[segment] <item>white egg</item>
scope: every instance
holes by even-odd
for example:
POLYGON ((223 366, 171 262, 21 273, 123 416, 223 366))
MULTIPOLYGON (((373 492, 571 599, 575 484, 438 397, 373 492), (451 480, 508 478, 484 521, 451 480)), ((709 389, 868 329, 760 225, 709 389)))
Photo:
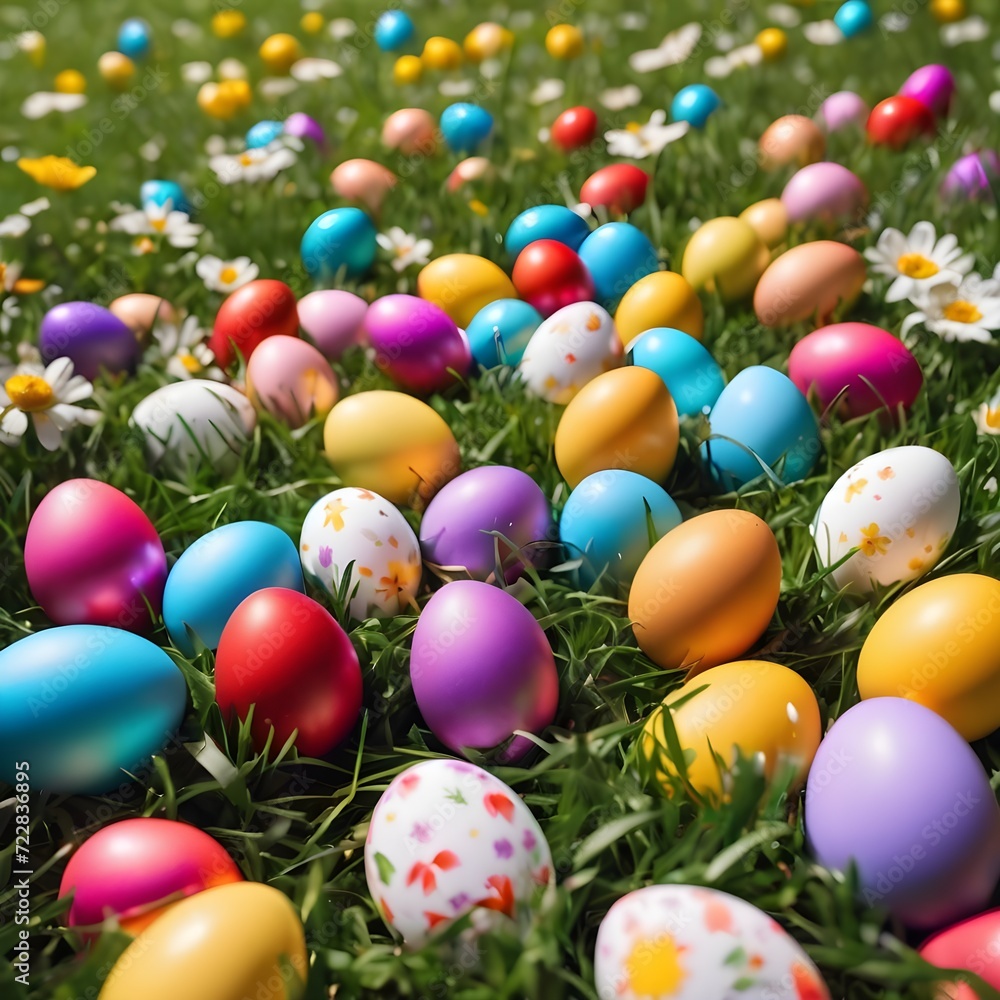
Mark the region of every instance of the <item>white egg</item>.
POLYGON ((731 997, 747 1000, 829 1000, 829 993, 813 963, 799 945, 766 913, 737 897, 714 889, 684 885, 654 885, 628 893, 613 905, 599 927, 594 964, 596 989, 601 1000, 647 1000, 665 996, 677 1000, 720 1000, 731 997))
POLYGON ((564 307, 543 321, 531 337, 519 366, 519 371, 532 393, 550 402, 562 404, 568 403, 584 385, 600 374, 619 366, 622 354, 621 342, 610 314, 594 302, 577 302, 564 307))
POLYGON ((332 594, 337 594, 349 564, 353 562, 349 594, 357 585, 357 590, 350 602, 351 617, 362 619, 372 616, 392 616, 411 606, 419 585, 422 569, 419 542, 402 513, 382 496, 368 490, 350 487, 336 490, 325 495, 310 508, 302 525, 299 548, 302 565, 306 576, 332 594))
POLYGON ((472 911, 475 929, 487 930, 503 914, 516 920, 527 912, 525 907, 539 886, 547 885, 552 875, 552 860, 547 842, 534 816, 516 793, 496 777, 471 764, 453 760, 437 759, 422 761, 397 775, 382 795, 373 813, 365 845, 365 868, 369 891, 386 921, 411 947, 419 947, 431 934, 472 911))
POLYGON ((150 394, 135 407, 129 422, 143 431, 148 455, 153 465, 162 462, 173 470, 182 471, 203 464, 215 468, 222 474, 231 473, 236 467, 256 424, 255 411, 246 396, 231 386, 210 380, 193 379, 168 384, 150 394))
POLYGON ((859 550, 831 573, 831 580, 838 589, 846 588, 859 593, 869 592, 877 584, 886 586, 916 579, 928 571, 942 556, 957 526, 960 509, 960 496, 956 471, 945 455, 924 446, 905 446, 885 450, 863 459, 838 479, 820 505, 812 530, 821 566, 834 565, 854 548, 859 550))

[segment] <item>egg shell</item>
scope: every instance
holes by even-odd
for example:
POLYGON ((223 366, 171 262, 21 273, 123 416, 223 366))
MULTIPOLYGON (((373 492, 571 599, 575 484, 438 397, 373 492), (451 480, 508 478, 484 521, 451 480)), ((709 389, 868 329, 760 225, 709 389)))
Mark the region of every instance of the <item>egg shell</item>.
POLYGON ((813 120, 802 115, 794 114, 783 116, 772 122, 761 136, 758 145, 761 157, 761 163, 765 170, 774 170, 794 163, 801 167, 823 160, 827 148, 824 134, 813 120))
POLYGON ((822 162, 809 164, 795 173, 782 191, 781 200, 786 209, 790 223, 815 222, 830 224, 847 219, 859 219, 868 204, 868 194, 864 185, 854 173, 838 163, 822 162))
POLYGON ((564 404, 569 402, 583 386, 598 375, 618 366, 623 350, 611 316, 600 306, 591 302, 580 302, 564 307, 544 320, 532 336, 522 358, 518 369, 530 392, 550 402, 564 404))
POLYGON ((565 152, 570 152, 585 147, 596 139, 599 123, 597 114, 589 107, 579 106, 564 110, 554 121, 550 129, 551 138, 555 145, 565 152))
POLYGON ((178 903, 134 940, 112 967, 97 1000, 174 1000, 181 995, 187 1000, 289 1000, 300 995, 308 973, 308 961, 303 926, 289 899, 276 888, 255 882, 238 882, 205 890, 178 903))
POLYGON ((866 129, 869 140, 876 145, 884 145, 894 150, 901 150, 918 138, 933 136, 936 127, 933 114, 927 106, 913 96, 897 95, 885 99, 873 108, 867 120, 866 129))
POLYGON ((316 119, 303 112, 294 112, 283 121, 283 130, 284 134, 309 141, 315 144, 321 152, 326 152, 329 144, 325 131, 316 119))
POLYGON ((363 210, 353 207, 330 209, 315 218, 304 233, 300 246, 300 254, 306 270, 314 279, 325 282, 333 281, 341 275, 353 279, 363 277, 374 264, 378 248, 374 223, 363 210))
POLYGON ((786 241, 788 230, 788 213, 780 198, 768 198, 755 203, 740 213, 739 218, 749 224, 763 243, 772 250, 786 241))
POLYGON ((193 632, 205 647, 214 650, 218 645, 224 626, 240 603, 254 591, 268 587, 282 587, 304 591, 304 584, 297 550, 293 541, 284 531, 272 524, 249 520, 220 525, 197 539, 182 552, 173 566, 167 579, 163 602, 163 618, 171 643, 186 656, 193 657, 197 649, 189 634, 193 632))
POLYGON ((820 566, 832 566, 857 547, 858 551, 829 575, 834 587, 867 594, 877 584, 884 586, 915 580, 932 568, 943 554, 957 526, 960 510, 960 496, 956 471, 945 455, 924 446, 904 446, 885 450, 862 459, 841 476, 830 489, 818 509, 812 529, 820 566))
POLYGON ((569 305, 578 302, 589 302, 595 298, 594 284, 590 273, 576 252, 558 241, 545 239, 532 242, 519 255, 513 267, 512 280, 518 295, 537 309, 544 318, 569 305))
POLYGON ((485 368, 492 368, 500 364, 515 366, 519 363, 532 336, 543 321, 541 314, 531 305, 519 299, 499 299, 483 307, 471 320, 465 332, 469 342, 474 363, 485 368))
POLYGON ((528 907, 539 886, 547 886, 552 876, 552 858, 542 830, 522 799, 499 779, 470 763, 443 759, 424 760, 396 775, 374 808, 365 845, 365 871, 369 891, 388 926, 414 949, 470 911, 477 929, 485 929, 498 921, 501 914, 525 924, 530 913, 528 907))
POLYGON ((386 197, 399 180, 391 170, 369 159, 356 158, 342 162, 331 173, 330 180, 336 194, 342 198, 359 202, 373 213, 378 214, 386 197))
POLYGON ((704 327, 704 316, 702 304, 695 290, 682 275, 667 271, 659 271, 638 280, 624 295, 615 313, 615 323, 623 345, 628 344, 640 334, 648 330, 661 327, 677 328, 700 341, 704 327))
POLYGON ((32 789, 66 794, 101 794, 128 782, 152 754, 159 752, 182 721, 187 691, 182 674, 165 652, 148 640, 121 629, 91 625, 72 625, 50 628, 15 641, 0 652, 0 750, 3 754, 0 778, 14 785, 17 761, 29 761, 32 789))
POLYGON ((616 308, 621 298, 636 281, 658 270, 659 265, 656 250, 643 232, 631 224, 619 222, 611 222, 600 226, 587 236, 578 251, 581 260, 591 275, 597 300, 610 312, 616 308))
POLYGON ((769 250, 749 223, 735 217, 719 217, 703 224, 692 236, 685 249, 682 262, 682 276, 696 289, 720 294, 724 299, 739 300, 750 295, 770 261, 769 250))
POLYGON ((691 84, 678 91, 671 104, 671 117, 673 121, 684 121, 699 129, 704 128, 708 119, 722 104, 721 100, 712 88, 704 84, 691 84))
POLYGON ((869 107, 859 95, 851 91, 838 91, 826 98, 821 105, 818 114, 819 121, 828 133, 836 132, 853 125, 864 126, 870 113, 869 107))
POLYGON ((610 164, 595 171, 582 186, 580 192, 580 201, 595 208, 603 207, 615 214, 627 214, 642 205, 645 200, 650 179, 650 174, 632 164, 610 164))
POLYGON ((447 182, 447 187, 450 192, 457 192, 467 185, 477 181, 494 178, 496 172, 490 160, 485 157, 477 156, 466 158, 456 165, 449 176, 447 182))
POLYGON ((914 98, 926 106, 936 118, 948 116, 956 87, 954 76, 948 67, 940 64, 930 64, 919 68, 909 75, 899 90, 899 95, 914 98))
POLYGON ((258 279, 248 283, 229 295, 217 311, 209 346, 221 368, 228 367, 235 359, 237 350, 245 361, 249 361, 254 351, 266 338, 276 335, 298 337, 299 324, 295 297, 291 289, 283 282, 271 279, 258 279))
MULTIPOLYGON (((974 972, 995 989, 1000 989, 1000 969, 995 960, 1000 951, 1000 909, 992 909, 946 928, 928 939, 919 949, 920 956, 929 963, 944 968, 966 969, 974 972)), ((948 991, 941 996, 957 1000, 978 1000, 978 995, 968 984, 950 982, 946 984, 939 984, 939 989, 948 991)))
POLYGON ((177 182, 170 180, 154 179, 142 183, 140 187, 140 201, 143 206, 151 203, 159 207, 163 207, 169 202, 174 210, 193 216, 194 210, 182 188, 177 182))
POLYGON ((394 51, 400 49, 413 39, 416 30, 412 20, 403 10, 389 9, 380 14, 375 24, 374 35, 376 43, 382 51, 394 51))
POLYGON ((242 872, 222 845, 197 827, 165 818, 135 817, 112 823, 96 831, 73 853, 63 873, 59 889, 59 899, 73 894, 65 922, 90 942, 106 918, 114 916, 126 933, 137 935, 166 912, 171 903, 164 901, 184 898, 217 885, 243 881, 242 872))
POLYGON ((32 596, 52 622, 58 625, 86 624, 111 626, 137 632, 148 632, 160 611, 168 568, 163 545, 154 526, 136 502, 112 486, 92 479, 71 479, 53 486, 39 503, 29 521, 24 548, 25 570, 32 596))
POLYGON ((258 410, 264 410, 294 429, 302 426, 315 416, 324 417, 337 401, 339 389, 336 377, 326 359, 317 348, 298 338, 278 335, 265 340, 255 351, 247 366, 246 373, 247 396, 258 410))
POLYGON ((246 132, 245 142, 247 149, 263 148, 280 137, 283 131, 283 122, 275 120, 265 120, 256 123, 246 132))
POLYGON ((349 291, 334 289, 321 289, 306 294, 296 303, 301 329, 329 361, 338 361, 348 348, 363 341, 364 319, 368 309, 368 302, 349 291))
POLYGON ((840 410, 849 418, 887 409, 890 419, 898 416, 899 408, 910 409, 924 381, 919 363, 896 336, 871 324, 850 322, 825 326, 809 334, 797 343, 789 355, 789 377, 805 395, 814 392, 820 407, 825 410, 839 397, 840 410))
POLYGON ((131 293, 113 300, 108 307, 110 312, 127 325, 141 342, 146 342, 157 320, 172 325, 179 325, 181 317, 171 303, 159 296, 143 293, 131 293))
POLYGON ((838 9, 834 15, 834 22, 846 38, 852 38, 870 30, 875 24, 874 15, 866 0, 846 0, 838 9))
POLYGON ((452 151, 460 153, 472 153, 490 137, 494 124, 493 116, 484 108, 467 102, 460 102, 451 105, 442 112, 439 122, 440 131, 446 143, 452 151))
POLYGON ((781 559, 775 538, 765 521, 743 510, 718 510, 700 514, 668 532, 649 552, 637 569, 629 595, 628 613, 639 646, 654 663, 666 669, 688 669, 692 675, 742 656, 764 632, 777 606, 781 582, 781 559))
POLYGON ((817 326, 826 325, 839 305, 850 306, 858 297, 867 278, 865 259, 853 248, 839 242, 822 240, 797 245, 788 250, 773 261, 761 277, 755 290, 753 304, 758 319, 765 327, 778 328, 814 318, 817 326))
POLYGON ((46 364, 60 357, 67 357, 73 362, 75 373, 94 381, 103 370, 112 375, 134 371, 141 354, 141 349, 130 327, 106 308, 91 302, 74 301, 57 304, 45 314, 39 327, 38 344, 43 360, 46 364))
POLYGON ((149 53, 152 41, 152 32, 149 23, 141 18, 133 17, 125 20, 120 26, 117 37, 117 50, 132 59, 141 59, 149 53))
POLYGON ((511 280, 498 265, 482 257, 471 254, 457 253, 443 256, 432 261, 420 271, 417 281, 418 294, 445 311, 460 328, 464 329, 480 309, 497 299, 518 297, 511 280))
POLYGON ((655 996, 669 996, 674 1000, 713 1000, 735 996, 750 1000, 831 1000, 818 971, 800 945, 780 927, 773 918, 742 899, 711 888, 685 885, 652 885, 630 892, 616 901, 602 921, 598 930, 594 960, 595 983, 599 1000, 643 1000, 655 996))
POLYGON ((1000 178, 1000 154, 993 150, 981 150, 962 157, 950 168, 943 181, 940 189, 943 197, 948 198, 961 197, 994 201, 993 187, 1000 178))
POLYGON ((669 328, 647 330, 628 345, 628 362, 655 371, 666 384, 680 415, 695 416, 712 407, 726 386, 723 372, 710 353, 697 339, 681 331, 669 328))
POLYGON ((987 905, 1000 873, 1000 809, 979 758, 957 732, 935 712, 906 699, 893 697, 868 699, 849 709, 836 721, 821 743, 808 777, 805 802, 805 828, 808 849, 825 868, 844 872, 852 860, 857 865, 859 893, 867 906, 881 906, 910 927, 929 929, 977 912, 987 905))
POLYGON ((507 254, 513 262, 529 244, 541 239, 558 241, 577 252, 591 231, 585 219, 564 205, 550 205, 544 204, 528 209, 518 215, 510 224, 504 237, 504 244, 507 254))

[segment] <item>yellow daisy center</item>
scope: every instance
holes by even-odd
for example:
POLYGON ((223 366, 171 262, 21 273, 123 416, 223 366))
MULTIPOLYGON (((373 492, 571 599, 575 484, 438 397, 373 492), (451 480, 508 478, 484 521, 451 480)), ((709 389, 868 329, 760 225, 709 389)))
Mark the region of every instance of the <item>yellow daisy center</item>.
POLYGON ((684 981, 685 974, 680 964, 680 952, 673 938, 668 934, 663 934, 655 938, 641 939, 636 942, 625 964, 629 987, 632 993, 639 997, 655 997, 672 996, 684 981))
POLYGON ((165 231, 167 223, 166 218, 154 218, 149 220, 153 230, 158 233, 162 233, 165 231))
POLYGON ((900 256, 897 261, 897 267, 900 273, 908 277, 920 280, 935 276, 941 270, 936 263, 923 255, 918 253, 907 253, 900 256))
POLYGON ((988 408, 986 412, 985 422, 988 427, 999 430, 1000 432, 1000 405, 995 408, 988 408))
POLYGON ((480 199, 473 199, 469 204, 471 210, 482 217, 485 217, 488 213, 488 208, 480 199))
POLYGON ((946 306, 943 311, 944 317, 950 321, 966 324, 976 323, 984 316, 975 304, 965 300, 958 300, 946 306))
POLYGON ((245 152, 240 155, 239 160, 242 166, 248 166, 252 165, 254 161, 254 157, 248 152, 245 152))
POLYGON ((4 284, 6 275, 6 265, 0 261, 0 288, 2 288, 4 284))
POLYGON ((13 405, 25 412, 35 412, 45 410, 51 407, 55 400, 54 394, 50 385, 40 376, 21 374, 16 374, 7 379, 4 387, 13 405))
POLYGON ((625 130, 632 133, 636 134, 640 132, 642 127, 639 123, 632 121, 625 126, 625 130))
POLYGON ((193 354, 185 352, 177 354, 181 364, 187 372, 194 374, 202 371, 202 365, 193 354))
POLYGON ((219 277, 220 281, 225 284, 231 284, 237 280, 238 274, 235 268, 231 266, 226 266, 221 271, 219 277))

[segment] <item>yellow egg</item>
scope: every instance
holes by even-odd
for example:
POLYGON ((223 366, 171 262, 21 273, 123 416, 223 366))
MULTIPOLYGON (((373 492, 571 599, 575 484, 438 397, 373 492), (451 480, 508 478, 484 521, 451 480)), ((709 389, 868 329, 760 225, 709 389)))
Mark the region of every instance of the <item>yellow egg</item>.
POLYGON ((231 79, 219 83, 209 82, 202 85, 198 90, 197 101, 200 108, 212 117, 222 120, 228 120, 249 106, 253 94, 247 80, 231 79))
POLYGON ((54 84, 56 92, 68 94, 82 94, 86 92, 86 80, 81 72, 74 69, 66 69, 57 74, 54 84))
POLYGON ((460 328, 464 329, 481 308, 500 298, 518 298, 517 292, 508 276, 498 265, 487 259, 473 254, 457 253, 443 256, 432 261, 420 271, 417 281, 417 294, 434 303, 444 310, 460 328))
POLYGON ((875 623, 862 648, 857 667, 858 689, 863 699, 885 696, 901 697, 917 702, 938 713, 969 741, 984 737, 1000 726, 1000 580, 977 574, 955 574, 924 583, 898 598, 875 623))
POLYGON ((309 970, 303 927, 289 899, 275 887, 253 882, 237 882, 210 888, 175 903, 133 941, 115 963, 99 994, 99 1000, 243 1000, 289 1000, 300 995, 309 970))
POLYGON ((773 249, 785 242, 788 230, 788 220, 787 211, 779 198, 768 198, 752 204, 741 213, 739 218, 748 223, 767 247, 773 249))
POLYGON ((782 567, 777 542, 767 523, 747 511, 728 509, 705 512, 671 530, 647 553, 635 575, 629 595, 628 613, 639 646, 654 663, 666 669, 686 668, 692 675, 743 655, 764 632, 776 608, 780 590, 782 567))
POLYGON ((584 45, 583 35, 577 27, 569 24, 559 24, 551 28, 547 33, 545 39, 545 47, 549 54, 554 58, 562 60, 571 60, 577 58, 583 53, 584 45))
POLYGON ((327 417, 324 428, 325 454, 344 485, 371 490, 397 505, 420 506, 460 471, 461 459, 457 443, 445 420, 426 403, 404 393, 384 390, 373 390, 346 397, 334 406, 327 417))
POLYGON ((136 72, 136 66, 130 58, 117 51, 103 53, 98 61, 98 69, 101 76, 111 87, 121 90, 126 88, 136 72))
POLYGON ((465 56, 474 63, 478 63, 488 58, 494 57, 512 44, 513 40, 513 35, 509 30, 494 22, 483 22, 472 29, 464 39, 463 46, 465 56))
POLYGON ((403 55, 396 60, 393 70, 393 80, 398 85, 406 85, 418 82, 422 76, 423 64, 419 57, 412 55, 403 55))
POLYGON ((425 41, 421 57, 424 66, 437 70, 453 70, 461 66, 463 59, 462 49, 454 40, 441 36, 432 36, 425 41))
POLYGON ((810 686, 798 673, 782 665, 760 660, 743 660, 712 667, 673 691, 650 717, 644 728, 642 755, 654 765, 656 776, 670 795, 681 774, 669 755, 664 714, 668 709, 684 757, 688 783, 698 793, 717 800, 725 795, 725 782, 715 755, 722 758, 725 768, 734 765, 739 757, 759 761, 768 780, 794 770, 793 788, 802 786, 822 736, 819 705, 810 686))
POLYGON ((572 489, 591 473, 611 469, 622 469, 640 474, 656 482, 661 482, 672 469, 678 448, 679 434, 677 408, 662 378, 650 369, 632 366, 606 372, 589 381, 570 401, 560 419, 555 436, 555 457, 560 472, 572 489))
POLYGON ((755 38, 755 42, 760 50, 765 61, 771 62, 778 61, 784 57, 787 51, 788 43, 787 35, 781 28, 771 27, 762 30, 755 38))
POLYGON ((703 289, 711 293, 718 292, 723 299, 739 300, 751 294, 770 259, 768 248, 761 240, 754 229, 744 220, 732 217, 719 217, 703 224, 692 236, 685 249, 682 264, 682 275, 696 289, 703 289))
POLYGON ((621 300, 615 314, 615 324, 624 347, 639 334, 657 327, 672 327, 701 340, 704 324, 702 304, 693 287, 682 275, 667 271, 659 271, 645 276, 630 287, 621 300))
POLYGON ((964 0, 931 0, 930 9, 933 16, 940 23, 950 23, 962 20, 967 16, 967 6, 964 0))
POLYGON ((320 33, 323 29, 325 22, 322 14, 317 11, 310 11, 303 15, 300 21, 300 26, 305 33, 314 35, 320 33))
POLYGON ((292 66, 301 56, 301 45, 295 37, 286 33, 278 33, 270 36, 260 45, 259 54, 268 71, 277 75, 283 75, 288 73, 292 66))
POLYGON ((233 9, 225 9, 217 12, 212 18, 211 27, 214 34, 219 38, 231 38, 237 36, 246 28, 247 20, 243 12, 233 9))

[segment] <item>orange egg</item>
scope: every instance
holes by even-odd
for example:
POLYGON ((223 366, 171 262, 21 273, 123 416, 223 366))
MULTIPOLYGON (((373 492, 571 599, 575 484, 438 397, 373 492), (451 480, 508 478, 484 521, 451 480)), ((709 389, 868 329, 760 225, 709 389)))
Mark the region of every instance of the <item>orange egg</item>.
POLYGON ((693 287, 682 275, 667 271, 657 271, 641 278, 631 286, 622 298, 615 313, 615 322, 623 347, 644 331, 659 327, 675 328, 700 340, 703 334, 704 322, 703 306, 693 287))
POLYGON ((399 180, 394 173, 382 165, 367 159, 357 158, 345 161, 337 166, 333 171, 330 178, 334 190, 340 197, 362 203, 373 213, 378 213, 387 194, 399 180))
POLYGON ((147 341, 155 322, 159 321, 173 325, 180 323, 180 318, 174 306, 166 300, 155 295, 144 293, 130 293, 114 300, 108 305, 109 310, 127 325, 141 342, 147 341))
POLYGON ((436 123, 432 115, 424 109, 416 108, 403 108, 391 114, 384 123, 381 136, 383 144, 390 149, 398 149, 406 155, 432 155, 437 148, 436 123))
POLYGON ((804 166, 823 160, 826 148, 826 139, 821 129, 813 120, 802 115, 793 114, 778 118, 765 130, 759 141, 761 163, 765 170, 773 170, 789 164, 804 166))
POLYGON ((739 218, 749 224, 768 248, 773 250, 786 240, 788 229, 788 213, 780 198, 768 198, 752 204, 740 214, 739 218))

